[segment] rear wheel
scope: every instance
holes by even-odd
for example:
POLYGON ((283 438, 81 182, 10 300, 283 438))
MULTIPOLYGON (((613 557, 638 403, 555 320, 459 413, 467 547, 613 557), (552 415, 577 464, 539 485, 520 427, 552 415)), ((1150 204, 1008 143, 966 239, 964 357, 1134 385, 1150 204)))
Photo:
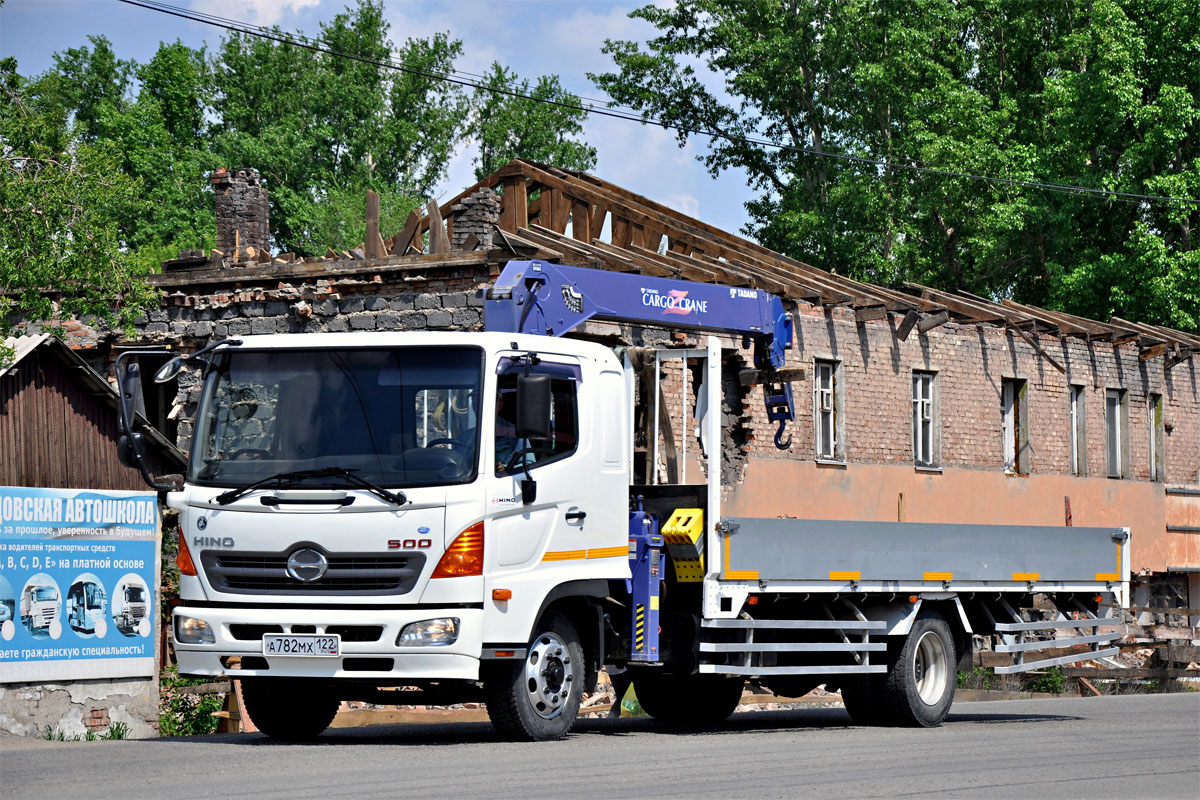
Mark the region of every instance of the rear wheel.
POLYGON ((583 690, 585 661, 582 646, 574 626, 565 616, 551 611, 538 625, 539 632, 531 640, 523 663, 489 665, 489 671, 484 680, 487 712, 494 726, 503 734, 512 738, 535 741, 556 740, 566 736, 577 715, 583 690))
POLYGON ((649 714, 657 719, 675 724, 698 725, 718 723, 728 718, 735 710, 743 693, 744 679, 710 674, 674 675, 657 672, 639 672, 634 674, 633 683, 640 706, 649 714))
POLYGON ((898 650, 890 660, 889 670, 884 681, 884 700, 891 719, 897 724, 918 727, 935 727, 941 724, 947 715, 954 696, 957 660, 953 636, 948 624, 940 616, 924 616, 917 619, 898 650))
POLYGON ((312 682, 299 679, 258 679, 242 680, 242 698, 246 712, 259 730, 270 737, 288 741, 300 741, 312 739, 321 734, 333 720, 341 701, 326 688, 312 682))

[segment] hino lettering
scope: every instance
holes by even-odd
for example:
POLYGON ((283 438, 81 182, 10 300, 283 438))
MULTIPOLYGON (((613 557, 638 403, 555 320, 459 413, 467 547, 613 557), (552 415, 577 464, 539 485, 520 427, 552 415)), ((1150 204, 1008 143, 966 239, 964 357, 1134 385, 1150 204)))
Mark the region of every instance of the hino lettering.
MULTIPOLYGON (((747 678, 781 696, 800 696, 819 685, 841 692, 849 713, 861 723, 923 728, 942 724, 954 698, 956 669, 971 669, 973 636, 993 637, 1001 674, 1114 656, 1121 627, 1112 615, 1128 605, 1129 537, 1127 528, 883 522, 856 513, 834 520, 797 498, 787 517, 727 513, 722 471, 704 466, 723 445, 722 418, 741 414, 723 390, 751 371, 780 449, 796 413, 790 380, 803 378, 782 300, 763 292, 531 261, 512 261, 484 294, 485 332, 414 331, 259 335, 219 341, 192 355, 173 358, 155 376, 169 381, 187 361, 204 367, 188 472, 180 484, 152 481, 189 531, 202 516, 219 519, 223 537, 184 537, 179 547, 180 603, 171 613, 180 675, 237 678, 250 719, 270 737, 306 740, 326 730, 344 699, 389 704, 484 702, 495 726, 511 739, 546 740, 566 736, 601 668, 630 679, 646 712, 679 725, 713 725, 736 710, 747 678), (564 335, 588 319, 722 333, 686 346, 616 348, 564 335), (753 370, 721 348, 744 337, 753 345, 753 370), (669 426, 676 444, 668 455, 653 433, 669 426)), ((144 471, 143 442, 129 428, 132 411, 122 404, 121 458, 144 471)), ((117 588, 130 615, 146 613, 133 588, 117 588)), ((29 596, 21 614, 41 618, 29 596)))
POLYGON ((192 545, 198 548, 203 547, 209 547, 232 548, 236 545, 232 537, 194 536, 192 545))

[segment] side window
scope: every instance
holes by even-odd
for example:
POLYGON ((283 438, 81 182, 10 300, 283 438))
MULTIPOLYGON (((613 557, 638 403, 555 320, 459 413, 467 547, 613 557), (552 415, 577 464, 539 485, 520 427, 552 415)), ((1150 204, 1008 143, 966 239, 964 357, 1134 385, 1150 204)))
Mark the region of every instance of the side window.
POLYGON ((1023 379, 1014 379, 1004 378, 1002 382, 1002 417, 1004 449, 1004 466, 1006 471, 1016 474, 1026 474, 1030 473, 1029 454, 1029 436, 1027 394, 1027 382, 1023 379))
POLYGON ((516 437, 516 372, 502 375, 498 378, 495 448, 495 469, 497 475, 518 474, 538 466, 567 457, 578 448, 578 413, 576 381, 570 378, 551 376, 551 437, 544 439, 525 439, 516 437))
POLYGON ((1128 478, 1131 474, 1129 463, 1128 414, 1126 389, 1107 389, 1105 393, 1106 453, 1107 476, 1113 478, 1128 478))
POLYGON ((842 423, 841 418, 842 402, 840 382, 841 375, 840 362, 817 359, 814 368, 814 449, 817 460, 844 460, 844 448, 839 436, 842 423))
POLYGON ((932 372, 915 370, 912 374, 912 427, 914 463, 918 466, 935 466, 939 463, 938 452, 939 439, 937 414, 938 406, 936 395, 936 374, 932 372))

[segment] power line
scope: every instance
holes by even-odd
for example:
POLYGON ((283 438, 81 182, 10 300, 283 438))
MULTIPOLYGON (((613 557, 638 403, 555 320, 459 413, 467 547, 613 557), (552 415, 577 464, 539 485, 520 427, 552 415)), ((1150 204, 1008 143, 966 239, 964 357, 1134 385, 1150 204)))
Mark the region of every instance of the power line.
POLYGON ((765 139, 666 122, 629 109, 632 113, 621 111, 619 106, 600 107, 535 97, 510 89, 492 86, 463 76, 471 73, 436 73, 389 60, 378 60, 334 50, 307 37, 178 7, 154 0, 118 0, 122 3, 243 34, 362 63, 466 87, 604 117, 657 126, 689 135, 697 135, 811 156, 888 169, 899 169, 915 173, 973 180, 993 184, 1104 198, 1126 202, 1145 202, 1200 206, 1200 199, 1196 199, 1126 192, 1045 181, 989 176, 948 169, 825 151, 799 145, 780 143, 765 139))

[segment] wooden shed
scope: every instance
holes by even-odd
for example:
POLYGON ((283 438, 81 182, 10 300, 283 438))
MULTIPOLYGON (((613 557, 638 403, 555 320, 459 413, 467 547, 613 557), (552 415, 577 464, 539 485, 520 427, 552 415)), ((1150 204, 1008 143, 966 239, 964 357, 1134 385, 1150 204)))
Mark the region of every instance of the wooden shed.
MULTIPOLYGON (((5 340, 5 345, 15 350, 15 360, 0 372, 0 485, 58 488, 80 488, 145 491, 147 487, 137 470, 122 466, 117 457, 118 421, 118 395, 116 389, 64 343, 47 334, 5 340)), ((184 472, 187 457, 140 416, 135 424, 146 435, 148 464, 152 475, 184 472)))

